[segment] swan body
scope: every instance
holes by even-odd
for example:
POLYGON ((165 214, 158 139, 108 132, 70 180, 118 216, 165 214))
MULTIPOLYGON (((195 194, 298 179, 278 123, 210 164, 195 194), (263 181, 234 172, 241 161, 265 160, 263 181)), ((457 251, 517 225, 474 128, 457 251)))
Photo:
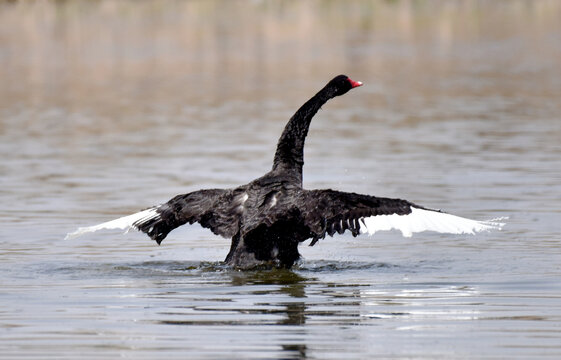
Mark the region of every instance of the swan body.
POLYGON ((238 268, 249 268, 265 264, 289 268, 299 259, 298 244, 312 238, 311 245, 328 235, 341 234, 348 230, 355 236, 366 233, 372 235, 378 231, 396 229, 408 238, 414 233, 430 230, 443 233, 468 234, 496 229, 500 230, 503 225, 499 220, 481 221, 467 219, 417 205, 405 200, 385 198, 331 190, 307 190, 302 188, 302 175, 304 142, 312 119, 323 104, 333 97, 342 95, 353 88, 363 85, 343 75, 339 75, 333 79, 297 111, 288 122, 278 142, 271 171, 247 184, 231 189, 206 189, 176 196, 166 203, 114 220, 93 226, 80 228, 66 237, 70 238, 103 229, 140 230, 160 244, 170 231, 182 225, 197 223, 217 234, 232 240, 231 248, 224 262, 238 268))

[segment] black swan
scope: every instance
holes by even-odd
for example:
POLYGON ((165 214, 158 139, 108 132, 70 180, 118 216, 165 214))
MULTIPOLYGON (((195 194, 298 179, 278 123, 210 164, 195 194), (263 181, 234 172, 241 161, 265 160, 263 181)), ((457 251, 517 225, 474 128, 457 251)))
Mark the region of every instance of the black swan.
POLYGON ((504 224, 495 221, 477 221, 459 217, 417 205, 405 200, 384 198, 332 190, 306 190, 302 188, 303 153, 305 140, 312 118, 327 101, 363 84, 340 74, 332 80, 297 111, 288 122, 278 142, 271 171, 247 184, 231 189, 206 189, 176 196, 166 203, 152 207, 134 214, 94 226, 82 228, 66 236, 70 238, 102 229, 136 229, 145 233, 159 244, 174 229, 184 224, 197 222, 214 233, 232 239, 230 250, 225 260, 226 264, 239 268, 249 268, 262 265, 290 268, 300 257, 297 245, 311 238, 311 246, 327 235, 341 234, 348 229, 354 237, 365 232, 373 235, 376 231, 398 229, 408 238, 413 233, 428 230, 445 233, 459 234, 500 229, 504 224))

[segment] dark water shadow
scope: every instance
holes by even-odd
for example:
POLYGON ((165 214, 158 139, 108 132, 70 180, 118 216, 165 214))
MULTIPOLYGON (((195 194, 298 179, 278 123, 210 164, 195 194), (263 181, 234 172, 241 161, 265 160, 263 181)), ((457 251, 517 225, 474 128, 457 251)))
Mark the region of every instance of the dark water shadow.
POLYGON ((49 263, 42 266, 42 274, 49 277, 71 280, 79 280, 80 286, 88 286, 88 291, 99 296, 98 301, 115 302, 121 290, 133 295, 135 300, 128 301, 117 300, 120 306, 133 308, 147 306, 145 311, 151 316, 141 322, 159 326, 184 327, 179 333, 229 329, 239 333, 240 338, 258 327, 266 326, 277 334, 295 334, 278 341, 277 359, 305 359, 309 357, 309 344, 310 338, 306 336, 309 326, 350 326, 363 324, 365 318, 361 315, 362 295, 365 285, 352 281, 358 273, 403 272, 404 266, 378 262, 322 261, 303 261, 292 269, 272 269, 236 270, 220 262, 178 261, 148 261, 112 263, 86 262, 49 263))
POLYGON ((235 269, 221 262, 175 261, 151 261, 112 263, 88 262, 42 262, 28 265, 27 273, 32 273, 40 275, 86 279, 91 278, 115 278, 166 279, 177 278, 204 277, 212 282, 222 282, 236 286, 267 285, 294 286, 309 283, 319 282, 318 276, 333 274, 352 273, 358 271, 388 272, 401 271, 411 271, 416 265, 405 266, 379 262, 360 262, 319 260, 311 262, 302 262, 296 265, 292 269, 260 268, 249 270, 241 270, 235 269))
MULTIPOLYGON (((218 281, 228 289, 237 289, 228 294, 228 299, 208 304, 188 304, 181 308, 176 308, 177 313, 165 319, 156 320, 156 324, 171 326, 204 327, 212 326, 225 327, 281 326, 295 326, 302 329, 306 322, 309 305, 306 301, 306 296, 307 287, 317 281, 314 277, 306 276, 292 270, 284 269, 262 269, 242 271, 230 268, 220 263, 204 263, 185 265, 174 263, 163 264, 159 263, 142 264, 167 271, 182 272, 186 275, 209 276, 218 281), (237 299, 249 296, 253 301, 248 304, 237 299), (223 303, 226 300, 228 316, 221 316, 224 311, 223 303), (231 313, 235 313, 233 320, 231 313), (232 306, 232 303, 241 305, 232 306), (187 314, 182 310, 188 310, 187 314)), ((308 346, 304 343, 287 341, 277 344, 281 347, 276 359, 308 359, 308 346)))

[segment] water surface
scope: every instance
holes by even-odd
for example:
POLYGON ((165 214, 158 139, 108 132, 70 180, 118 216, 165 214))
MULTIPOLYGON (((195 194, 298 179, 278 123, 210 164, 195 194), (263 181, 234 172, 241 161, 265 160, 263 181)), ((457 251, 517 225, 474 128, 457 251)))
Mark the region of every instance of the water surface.
POLYGON ((554 1, 464 2, 292 1, 104 1, 90 2, 0 2, 0 196, 0 358, 146 358, 247 359, 484 358, 561 358, 561 70, 561 5, 554 1), (238 272, 221 265, 230 243, 196 226, 178 228, 159 247, 141 234, 96 233, 70 241, 62 240, 68 231, 125 215, 199 188, 233 187, 268 172, 279 134, 292 113, 331 78, 341 72, 366 85, 326 104, 313 121, 306 146, 304 182, 306 188, 329 188, 405 199, 475 219, 510 216, 504 231, 472 236, 421 234, 405 240, 396 233, 380 233, 373 237, 340 236, 323 240, 314 247, 302 246, 303 261, 292 270, 238 272))

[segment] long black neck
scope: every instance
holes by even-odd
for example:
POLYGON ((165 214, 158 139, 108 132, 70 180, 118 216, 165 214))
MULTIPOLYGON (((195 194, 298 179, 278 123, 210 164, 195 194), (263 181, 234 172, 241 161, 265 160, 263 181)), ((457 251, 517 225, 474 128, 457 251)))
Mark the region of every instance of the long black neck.
POLYGON ((273 172, 281 171, 292 176, 302 185, 302 169, 304 162, 303 154, 305 139, 307 135, 312 118, 325 103, 334 96, 334 91, 330 87, 326 86, 297 110, 287 124, 278 142, 273 164, 273 172))

